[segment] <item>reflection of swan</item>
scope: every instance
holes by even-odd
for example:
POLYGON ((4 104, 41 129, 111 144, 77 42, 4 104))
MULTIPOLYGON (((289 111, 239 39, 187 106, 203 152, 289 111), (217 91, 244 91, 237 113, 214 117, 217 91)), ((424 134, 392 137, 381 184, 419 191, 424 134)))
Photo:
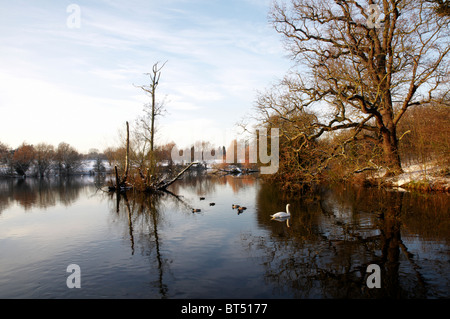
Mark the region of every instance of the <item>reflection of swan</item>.
POLYGON ((285 219, 291 217, 289 209, 290 205, 291 204, 287 204, 286 207, 286 212, 279 212, 275 214, 271 215, 272 219, 285 219))
POLYGON ((275 218, 275 219, 273 218, 271 219, 279 222, 283 222, 286 221, 286 224, 288 228, 290 227, 289 223, 290 217, 286 217, 282 218, 275 218))

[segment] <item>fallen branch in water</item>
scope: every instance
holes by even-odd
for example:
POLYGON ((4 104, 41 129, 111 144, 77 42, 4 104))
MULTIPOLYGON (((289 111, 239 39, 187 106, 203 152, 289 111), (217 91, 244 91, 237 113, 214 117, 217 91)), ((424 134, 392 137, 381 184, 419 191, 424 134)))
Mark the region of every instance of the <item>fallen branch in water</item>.
MULTIPOLYGON (((162 179, 151 182, 153 178, 147 170, 147 175, 144 175, 141 170, 139 173, 140 180, 137 180, 135 184, 130 184, 123 181, 119 183, 116 182, 116 186, 109 185, 108 190, 111 192, 125 192, 131 189, 150 193, 163 192, 168 192, 167 188, 174 183, 190 168, 194 165, 198 164, 197 162, 193 162, 186 167, 173 178, 168 181, 162 179)), ((117 171, 117 167, 115 167, 116 175, 116 180, 118 175, 117 171)))
POLYGON ((198 162, 193 162, 185 168, 171 180, 167 182, 166 182, 161 185, 157 187, 157 190, 164 190, 169 186, 175 182, 177 180, 192 166, 198 164, 198 162))

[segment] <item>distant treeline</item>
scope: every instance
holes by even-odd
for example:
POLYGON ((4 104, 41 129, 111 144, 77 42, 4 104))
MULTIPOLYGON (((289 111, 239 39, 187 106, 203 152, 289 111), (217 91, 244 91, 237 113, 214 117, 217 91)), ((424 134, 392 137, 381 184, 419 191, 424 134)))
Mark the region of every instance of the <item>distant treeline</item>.
POLYGON ((82 154, 72 146, 62 141, 56 148, 52 144, 42 143, 34 145, 23 143, 17 148, 13 149, 0 141, 0 175, 5 176, 36 176, 43 177, 49 175, 71 175, 78 174, 83 171, 86 160, 95 160, 92 170, 96 172, 103 172, 106 170, 103 162, 107 157, 95 149, 91 149, 88 154, 82 154))
MULTIPOLYGON (((90 149, 87 154, 82 154, 74 147, 64 142, 60 143, 57 147, 44 142, 34 145, 23 142, 18 148, 12 148, 0 141, 0 176, 33 176, 42 177, 52 175, 74 175, 82 173, 91 173, 95 174, 111 172, 115 165, 122 171, 124 167, 126 158, 126 147, 122 145, 112 147, 108 147, 101 151, 97 149, 90 149)), ((174 163, 171 154, 172 150, 176 145, 173 141, 162 145, 157 145, 153 152, 141 147, 140 143, 133 139, 130 146, 129 159, 131 167, 144 171, 148 163, 150 158, 155 158, 157 164, 170 167, 175 164, 187 164, 185 163, 174 163)), ((196 141, 190 149, 191 153, 190 163, 194 161, 194 156, 195 152, 209 151, 217 149, 212 143, 204 141, 196 141)), ((246 154, 245 162, 241 163, 244 167, 248 167, 248 154, 246 154)), ((236 148, 237 141, 235 139, 229 146, 236 148)), ((225 157, 229 148, 223 147, 223 156, 225 157)), ((198 167, 206 168, 206 161, 201 161, 204 165, 198 167)), ((237 158, 234 163, 237 164, 237 158)))

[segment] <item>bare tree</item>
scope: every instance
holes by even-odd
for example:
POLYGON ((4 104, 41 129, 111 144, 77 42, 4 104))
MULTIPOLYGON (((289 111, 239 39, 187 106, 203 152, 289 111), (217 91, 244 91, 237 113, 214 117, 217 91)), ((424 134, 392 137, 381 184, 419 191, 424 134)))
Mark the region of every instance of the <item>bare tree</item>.
POLYGON ((35 156, 35 150, 33 146, 25 143, 23 143, 18 149, 14 151, 14 154, 12 158, 12 163, 14 170, 20 175, 25 177, 26 173, 32 164, 34 160, 35 156))
POLYGON ((36 145, 35 150, 35 157, 37 174, 41 177, 43 177, 49 170, 53 162, 54 156, 55 158, 55 153, 53 145, 51 145, 44 143, 40 143, 36 145))
POLYGON ((10 151, 10 147, 7 145, 1 142, 0 143, 0 164, 7 163, 8 163, 8 158, 11 152, 10 151))
POLYGON ((163 145, 158 146, 155 151, 156 151, 156 159, 161 162, 164 161, 170 166, 174 165, 173 164, 173 160, 171 154, 172 149, 176 146, 175 142, 172 141, 163 145))
POLYGON ((138 123, 141 129, 140 132, 141 138, 145 144, 146 143, 149 142, 150 152, 153 152, 155 148, 154 140, 155 134, 155 119, 163 113, 164 109, 164 101, 159 102, 156 98, 156 90, 159 84, 161 74, 161 70, 167 62, 166 60, 160 67, 158 62, 154 64, 151 73, 146 73, 149 77, 150 81, 149 85, 138 86, 150 96, 151 102, 144 105, 144 111, 145 115, 138 119, 138 123))
POLYGON ((58 146, 56 150, 55 157, 57 167, 59 174, 66 175, 70 175, 74 173, 79 169, 80 169, 83 164, 82 159, 82 155, 73 147, 67 143, 61 142, 58 146))
POLYGON ((331 0, 290 0, 288 4, 275 3, 270 18, 276 30, 283 36, 286 46, 299 69, 286 77, 282 83, 289 93, 289 103, 273 112, 267 108, 267 119, 274 114, 280 119, 290 120, 290 114, 308 109, 318 115, 308 128, 300 129, 290 135, 289 140, 297 139, 307 141, 315 139, 327 132, 349 129, 354 132, 350 139, 372 139, 382 146, 384 162, 388 174, 394 175, 402 172, 398 148, 397 125, 406 111, 412 106, 435 101, 438 96, 445 100, 449 98, 448 73, 449 39, 449 16, 435 14, 435 6, 428 1, 420 0, 349 1, 331 0))

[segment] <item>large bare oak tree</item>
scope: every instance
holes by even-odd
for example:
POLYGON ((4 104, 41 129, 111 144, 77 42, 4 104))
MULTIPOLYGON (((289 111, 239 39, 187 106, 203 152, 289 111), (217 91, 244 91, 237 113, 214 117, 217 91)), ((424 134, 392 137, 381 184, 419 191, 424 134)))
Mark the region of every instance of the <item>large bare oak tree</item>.
POLYGON ((286 46, 298 67, 284 79, 283 84, 292 100, 275 110, 266 109, 267 115, 276 114, 278 118, 290 120, 289 114, 301 112, 314 112, 317 116, 308 129, 304 128, 289 136, 290 140, 300 139, 309 140, 315 139, 327 132, 345 129, 353 130, 352 139, 369 138, 379 143, 383 151, 384 163, 388 175, 394 175, 402 172, 398 149, 397 125, 407 110, 412 106, 440 100, 449 102, 449 15, 437 14, 434 1, 419 0, 347 1, 329 0, 289 0, 288 3, 275 3, 271 13, 271 20, 277 32, 282 35, 286 46))

